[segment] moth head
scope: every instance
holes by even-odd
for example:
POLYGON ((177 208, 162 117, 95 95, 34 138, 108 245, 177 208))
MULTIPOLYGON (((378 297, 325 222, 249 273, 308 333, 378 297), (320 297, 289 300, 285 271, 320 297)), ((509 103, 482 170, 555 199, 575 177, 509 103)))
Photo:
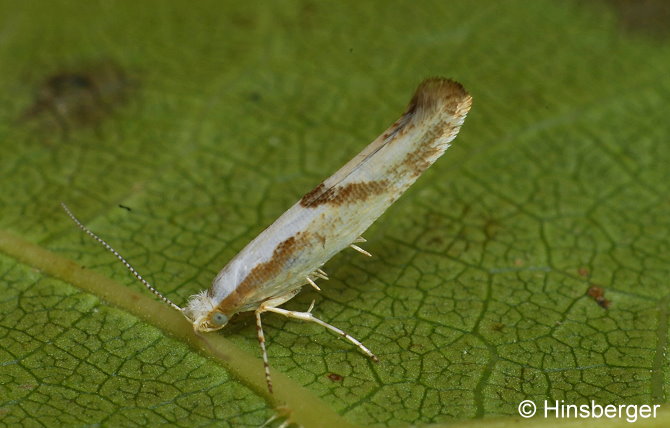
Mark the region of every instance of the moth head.
POLYGON ((190 297, 187 305, 182 311, 185 316, 193 325, 194 330, 198 332, 207 332, 219 330, 225 326, 229 320, 229 315, 225 314, 217 309, 212 297, 209 296, 206 290, 190 297))
POLYGON ((217 305, 207 289, 195 295, 191 296, 187 305, 183 308, 177 305, 161 293, 145 280, 130 264, 127 260, 106 242, 86 227, 81 222, 70 210, 64 203, 61 203, 62 207, 75 224, 88 235, 99 243, 118 258, 126 267, 143 285, 167 304, 173 308, 179 311, 192 323, 193 327, 196 332, 203 332, 219 330, 225 326, 232 314, 225 314, 217 309, 217 305))
POLYGON ((229 317, 223 313, 219 311, 212 311, 209 315, 205 321, 203 326, 209 329, 208 331, 218 330, 224 327, 229 321, 229 317))
POLYGON ((206 314, 192 321, 194 330, 197 332, 209 332, 216 331, 222 328, 227 324, 229 320, 228 316, 219 311, 215 311, 208 314, 206 314))

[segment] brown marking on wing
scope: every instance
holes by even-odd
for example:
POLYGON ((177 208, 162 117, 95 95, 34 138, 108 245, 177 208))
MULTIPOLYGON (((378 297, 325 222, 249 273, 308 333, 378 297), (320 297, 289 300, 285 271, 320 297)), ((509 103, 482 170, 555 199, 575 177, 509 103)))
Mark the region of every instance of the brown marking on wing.
POLYGON ((425 80, 419 85, 402 116, 391 126, 390 131, 384 134, 384 139, 397 136, 409 131, 426 118, 442 111, 447 114, 454 116, 464 114, 469 110, 471 102, 471 97, 465 90, 461 84, 452 80, 441 78, 430 78, 425 80), (461 110, 465 108, 464 112, 461 110))
POLYGON ((422 136, 414 151, 408 153, 402 161, 401 166, 412 174, 415 178, 422 174, 445 150, 444 145, 435 144, 441 137, 456 134, 460 126, 456 118, 464 118, 471 106, 472 99, 460 83, 446 79, 432 78, 424 81, 418 88, 408 107, 404 117, 407 117, 407 125, 399 132, 404 132, 410 129, 425 119, 438 115, 444 116, 445 119, 438 122, 422 136))
POLYGON ((223 313, 232 315, 238 307, 244 304, 246 297, 250 294, 261 284, 270 280, 280 272, 284 270, 285 266, 296 252, 308 244, 309 238, 307 233, 299 232, 294 236, 290 237, 277 245, 270 260, 259 264, 250 271, 233 292, 220 302, 217 308, 217 310, 223 313))
POLYGON ((365 181, 350 183, 344 185, 331 188, 327 190, 312 200, 310 204, 306 206, 312 208, 320 205, 327 204, 338 206, 341 205, 365 200, 372 196, 380 194, 388 191, 389 181, 384 179, 384 180, 365 181))
POLYGON ((300 201, 300 205, 304 207, 309 207, 314 201, 317 198, 323 193, 325 186, 323 183, 321 183, 309 192, 302 197, 300 201))
MULTIPOLYGON (((393 140, 415 128, 425 120, 432 118, 432 128, 423 134, 414 153, 410 153, 401 165, 415 177, 421 174, 444 151, 444 147, 434 147, 434 142, 444 135, 455 134, 460 126, 458 118, 463 119, 470 108, 471 98, 462 85, 452 80, 441 78, 429 78, 420 84, 403 114, 381 137, 382 142, 376 141, 376 151, 388 143, 393 144, 393 140), (436 118, 444 117, 444 120, 434 123, 436 118)), ((359 182, 328 188, 322 183, 301 198, 300 205, 306 208, 319 206, 325 204, 340 205, 356 201, 364 200, 373 195, 388 191, 388 181, 384 180, 366 182, 359 182)), ((392 176, 397 174, 395 165, 388 171, 392 176)), ((367 156, 375 155, 373 150, 367 156)))
POLYGON ((426 145, 422 145, 416 150, 407 154, 401 163, 402 166, 411 173, 413 177, 418 177, 438 158, 443 149, 439 147, 430 146, 426 145))
POLYGON ((456 116, 463 114, 459 111, 466 107, 465 114, 469 110, 471 102, 471 97, 461 84, 450 79, 436 78, 429 78, 422 82, 417 89, 414 96, 410 102, 405 115, 410 114, 416 116, 423 116, 432 114, 439 110, 443 110, 448 114, 456 116))

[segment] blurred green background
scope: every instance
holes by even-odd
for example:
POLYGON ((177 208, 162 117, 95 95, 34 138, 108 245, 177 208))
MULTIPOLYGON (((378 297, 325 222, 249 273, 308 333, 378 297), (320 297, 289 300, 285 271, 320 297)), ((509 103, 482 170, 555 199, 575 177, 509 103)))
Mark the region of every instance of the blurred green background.
MULTIPOLYGON (((0 2, 0 424, 4 426, 109 425, 258 426, 275 414, 283 395, 272 397, 234 361, 200 355, 182 338, 169 336, 166 320, 129 297, 110 305, 103 292, 83 291, 67 259, 115 281, 119 289, 147 294, 112 256, 80 234, 58 206, 63 200, 92 228, 118 248, 144 276, 178 304, 207 286, 222 266, 295 201, 356 154, 399 116, 417 84, 427 76, 446 76, 461 82, 474 97, 473 108, 453 146, 365 235, 372 260, 347 251, 324 266, 331 278, 320 293, 308 289, 285 306, 302 311, 316 298, 315 314, 356 336, 382 358, 373 365, 349 345, 318 327, 270 315, 264 319, 272 369, 285 375, 295 400, 320 406, 316 417, 290 403, 285 414, 300 425, 419 426, 477 419, 513 424, 519 401, 563 400, 569 404, 647 404, 666 403, 670 242, 670 122, 667 118, 670 89, 670 6, 664 1, 459 0, 427 2, 280 1, 274 2, 90 2, 86 1, 0 2)), ((255 363, 259 353, 253 317, 242 316, 220 334, 255 363)))

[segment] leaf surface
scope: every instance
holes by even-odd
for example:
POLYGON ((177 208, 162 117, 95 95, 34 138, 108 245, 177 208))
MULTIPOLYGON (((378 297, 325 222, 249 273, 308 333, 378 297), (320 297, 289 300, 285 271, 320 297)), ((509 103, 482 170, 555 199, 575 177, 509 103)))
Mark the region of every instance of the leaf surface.
MULTIPOLYGON (((487 418, 479 424, 515 424, 519 401, 616 404, 665 403, 667 382, 670 148, 667 102, 670 87, 668 33, 647 24, 640 33, 635 12, 614 2, 462 1, 390 5, 384 2, 282 2, 237 4, 172 2, 0 2, 0 288, 0 418, 5 425, 102 425, 258 426, 278 412, 305 426, 440 424, 462 419, 487 418), (418 81, 435 74, 458 79, 474 97, 473 108, 454 145, 365 235, 372 260, 346 251, 324 266, 331 279, 320 284, 324 291, 305 290, 285 307, 302 311, 316 298, 314 314, 362 340, 382 361, 377 365, 322 328, 270 315, 263 319, 277 393, 271 397, 265 392, 253 316, 241 315, 221 333, 198 338, 179 314, 158 302, 109 254, 76 230, 58 206, 63 200, 92 228, 124 255, 153 285, 179 304, 208 285, 223 265, 301 196, 351 158, 399 116, 418 81)), ((666 411, 654 421, 668 423, 666 411)))

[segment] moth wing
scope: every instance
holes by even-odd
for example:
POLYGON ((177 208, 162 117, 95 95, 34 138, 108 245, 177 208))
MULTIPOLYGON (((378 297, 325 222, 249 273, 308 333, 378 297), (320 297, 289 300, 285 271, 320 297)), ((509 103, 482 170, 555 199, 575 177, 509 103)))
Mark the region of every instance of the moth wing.
POLYGON ((432 78, 425 81, 419 86, 405 113, 380 136, 334 174, 308 193, 244 248, 218 275, 208 293, 220 311, 227 314, 256 308, 260 302, 285 294, 306 284, 306 278, 333 256, 353 242, 443 153, 457 134, 470 108, 471 98, 461 85, 449 79, 432 78))
MULTIPOLYGON (((375 168, 373 164, 379 164, 390 161, 393 155, 377 155, 381 151, 391 145, 395 145, 396 153, 407 152, 407 163, 416 158, 420 165, 415 165, 411 174, 416 177, 410 184, 448 148, 448 144, 455 138, 471 106, 472 99, 462 85, 450 79, 438 78, 430 78, 420 84, 403 115, 384 132, 336 172, 303 197, 299 203, 303 206, 309 206, 345 183, 368 179, 373 175, 380 176, 389 174, 389 168, 375 168), (417 129, 420 135, 423 128, 427 131, 427 138, 398 138, 417 129), (440 142, 433 141, 438 137, 442 137, 440 142), (428 161, 420 162, 422 156, 428 161), (427 147, 432 143, 432 147, 427 147)), ((391 170, 390 175, 402 175, 405 171, 401 168, 397 170, 391 170)), ((387 166, 394 166, 393 162, 387 166)))

